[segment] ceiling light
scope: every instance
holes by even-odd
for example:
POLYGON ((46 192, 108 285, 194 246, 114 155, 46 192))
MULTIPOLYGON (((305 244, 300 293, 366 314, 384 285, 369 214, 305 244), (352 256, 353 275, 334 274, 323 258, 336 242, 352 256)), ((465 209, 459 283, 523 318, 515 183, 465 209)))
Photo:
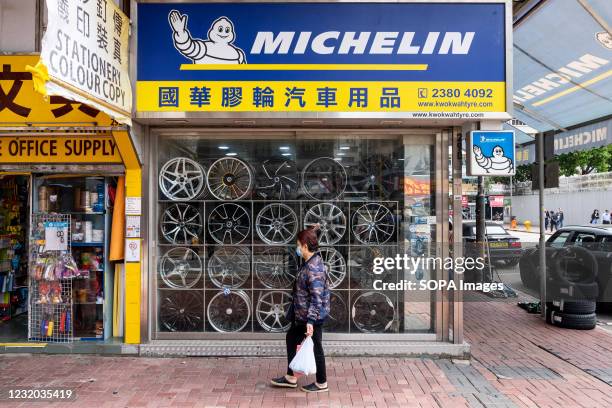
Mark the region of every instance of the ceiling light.
POLYGON ((290 150, 290 147, 288 146, 280 146, 279 149, 282 150, 290 150))
POLYGON ((225 154, 227 155, 225 156, 235 156, 238 154, 234 152, 229 152, 225 154))
POLYGON ((339 153, 335 153, 339 156, 344 156, 347 154, 343 152, 337 152, 339 153))
POLYGON ((290 156, 293 154, 289 153, 282 153, 282 156, 290 156))
POLYGON ((342 157, 335 157, 334 160, 339 161, 343 160, 342 159, 342 157))
POLYGON ((338 149, 343 150, 349 150, 350 148, 350 146, 340 146, 340 148, 338 149))
POLYGON ((220 145, 219 147, 218 145, 218 149, 223 150, 228 150, 229 148, 229 147, 224 145, 220 145))

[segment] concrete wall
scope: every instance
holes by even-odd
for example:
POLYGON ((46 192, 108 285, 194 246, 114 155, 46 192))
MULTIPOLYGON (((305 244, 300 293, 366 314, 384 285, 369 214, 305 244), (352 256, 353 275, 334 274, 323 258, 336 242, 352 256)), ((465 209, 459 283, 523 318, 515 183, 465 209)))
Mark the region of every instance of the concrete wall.
POLYGON ((30 53, 36 51, 36 26, 37 22, 36 13, 36 0, 0 0, 0 52, 23 53, 30 53))
MULTIPOLYGON (((594 209, 598 209, 602 214, 605 209, 612 210, 612 190, 606 190, 602 191, 585 191, 554 194, 545 191, 544 202, 544 208, 555 210, 561 208, 564 213, 564 225, 579 224, 585 224, 589 223, 591 214, 594 209)), ((526 220, 531 220, 533 225, 539 225, 538 206, 538 194, 532 195, 514 196, 512 200, 512 214, 517 217, 519 224, 521 224, 526 220)))

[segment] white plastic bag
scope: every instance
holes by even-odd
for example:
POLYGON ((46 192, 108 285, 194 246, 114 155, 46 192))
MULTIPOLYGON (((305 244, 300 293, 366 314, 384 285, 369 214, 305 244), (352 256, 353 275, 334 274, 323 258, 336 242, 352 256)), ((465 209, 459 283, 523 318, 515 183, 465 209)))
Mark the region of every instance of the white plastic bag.
POLYGON ((314 345, 311 337, 309 335, 302 343, 294 358, 292 360, 289 366, 295 373, 306 375, 315 374, 316 372, 316 364, 314 354, 314 345))

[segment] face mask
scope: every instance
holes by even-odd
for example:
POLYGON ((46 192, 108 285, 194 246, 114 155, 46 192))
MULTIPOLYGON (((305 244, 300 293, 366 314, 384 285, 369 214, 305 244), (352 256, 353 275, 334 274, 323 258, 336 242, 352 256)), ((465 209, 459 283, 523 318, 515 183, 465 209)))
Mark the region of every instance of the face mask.
POLYGON ((301 258, 302 256, 301 248, 298 246, 297 246, 295 251, 297 256, 301 258))

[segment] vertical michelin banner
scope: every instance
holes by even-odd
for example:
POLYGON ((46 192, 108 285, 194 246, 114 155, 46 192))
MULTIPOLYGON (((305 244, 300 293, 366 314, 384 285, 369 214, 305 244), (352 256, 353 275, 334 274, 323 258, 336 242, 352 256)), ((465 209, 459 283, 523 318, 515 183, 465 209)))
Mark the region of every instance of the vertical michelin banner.
POLYGON ((108 114, 120 123, 131 125, 132 94, 128 71, 128 57, 129 18, 110 0, 47 0, 48 24, 42 43, 41 60, 43 66, 38 65, 34 73, 40 80, 47 81, 43 93, 61 96, 88 104, 108 114))

